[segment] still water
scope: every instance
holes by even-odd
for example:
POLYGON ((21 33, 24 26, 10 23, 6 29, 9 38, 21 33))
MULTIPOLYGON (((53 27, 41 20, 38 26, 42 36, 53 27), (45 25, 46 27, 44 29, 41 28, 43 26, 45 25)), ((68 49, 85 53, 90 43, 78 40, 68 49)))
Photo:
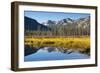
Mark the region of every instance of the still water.
POLYGON ((44 48, 40 48, 35 52, 29 55, 26 55, 24 58, 24 60, 25 62, 30 61, 41 61, 54 60, 65 60, 78 59, 88 59, 91 57, 89 55, 81 53, 78 51, 69 50, 65 50, 57 48, 45 47, 44 48))

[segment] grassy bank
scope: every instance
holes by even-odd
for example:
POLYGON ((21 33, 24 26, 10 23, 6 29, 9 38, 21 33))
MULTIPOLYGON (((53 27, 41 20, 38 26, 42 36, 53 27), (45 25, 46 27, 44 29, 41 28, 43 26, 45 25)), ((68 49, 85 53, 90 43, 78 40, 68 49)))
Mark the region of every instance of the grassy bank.
POLYGON ((30 45, 34 47, 42 47, 47 46, 54 47, 65 48, 78 49, 89 49, 90 47, 90 38, 88 37, 73 37, 75 38, 70 37, 66 38, 68 37, 59 38, 61 37, 58 38, 54 37, 56 38, 51 37, 53 38, 42 38, 44 37, 38 38, 40 37, 36 38, 37 37, 33 38, 25 38, 25 45, 30 45))

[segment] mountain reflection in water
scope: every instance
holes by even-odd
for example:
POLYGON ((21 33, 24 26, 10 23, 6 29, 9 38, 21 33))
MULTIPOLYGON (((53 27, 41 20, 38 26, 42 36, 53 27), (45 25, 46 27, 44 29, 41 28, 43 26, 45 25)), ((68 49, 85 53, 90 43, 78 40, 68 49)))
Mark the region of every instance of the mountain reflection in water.
POLYGON ((50 47, 44 47, 36 48, 28 46, 25 46, 25 50, 24 55, 25 55, 24 60, 25 62, 30 61, 39 61, 54 60, 60 60, 75 59, 86 59, 90 58, 90 54, 89 56, 90 50, 88 50, 82 51, 84 50, 80 51, 82 50, 76 50, 64 48, 60 48, 50 47))

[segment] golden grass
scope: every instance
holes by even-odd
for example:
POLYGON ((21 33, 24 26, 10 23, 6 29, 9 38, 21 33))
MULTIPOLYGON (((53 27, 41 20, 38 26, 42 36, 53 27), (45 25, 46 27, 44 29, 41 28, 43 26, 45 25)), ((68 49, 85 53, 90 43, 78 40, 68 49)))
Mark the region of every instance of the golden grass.
POLYGON ((88 37, 73 37, 75 38, 69 37, 65 37, 59 38, 61 37, 57 38, 57 37, 52 38, 54 37, 50 38, 42 38, 44 37, 38 38, 39 37, 35 38, 37 37, 33 38, 25 38, 25 45, 30 45, 34 47, 41 47, 45 46, 56 47, 65 48, 78 49, 89 49, 90 47, 90 38, 88 37))

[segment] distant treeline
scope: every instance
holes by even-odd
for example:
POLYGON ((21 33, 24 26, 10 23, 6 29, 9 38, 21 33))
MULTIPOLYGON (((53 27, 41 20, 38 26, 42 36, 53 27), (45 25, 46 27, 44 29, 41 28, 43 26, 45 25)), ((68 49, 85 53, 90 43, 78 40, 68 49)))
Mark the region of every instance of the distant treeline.
POLYGON ((64 25, 56 25, 58 26, 52 25, 51 27, 51 25, 47 27, 51 28, 51 30, 47 30, 43 29, 45 30, 40 30, 40 27, 37 28, 37 30, 26 30, 25 32, 25 36, 39 36, 37 37, 42 36, 46 36, 44 37, 48 36, 46 37, 57 36, 66 36, 64 37, 71 36, 85 36, 85 35, 89 36, 90 34, 90 29, 88 28, 89 29, 85 29, 82 27, 67 27, 64 25))

